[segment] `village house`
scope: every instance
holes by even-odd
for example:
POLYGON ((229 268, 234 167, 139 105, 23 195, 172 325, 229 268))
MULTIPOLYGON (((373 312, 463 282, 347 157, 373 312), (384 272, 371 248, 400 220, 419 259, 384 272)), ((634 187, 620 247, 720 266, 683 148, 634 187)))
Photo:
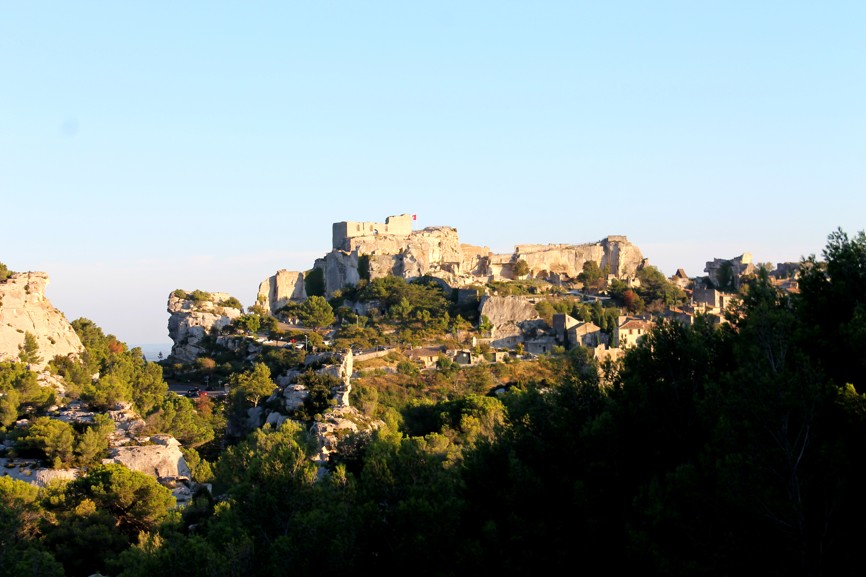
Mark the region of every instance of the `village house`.
POLYGON ((635 345, 643 339, 647 333, 649 333, 653 326, 653 322, 639 317, 621 316, 615 328, 614 339, 620 348, 624 349, 635 345))
POLYGON ((405 354, 411 360, 419 364, 424 368, 430 368, 435 367, 440 357, 444 354, 445 350, 444 347, 421 347, 412 349, 405 354))
POLYGON ((696 310, 700 310, 703 312, 720 314, 725 311, 737 296, 736 294, 723 292, 714 288, 704 287, 696 287, 693 292, 692 297, 692 303, 696 310))
POLYGON ((595 347, 608 344, 609 338, 600 327, 591 322, 584 322, 570 328, 567 333, 567 340, 570 346, 575 346, 579 345, 587 347, 595 347))

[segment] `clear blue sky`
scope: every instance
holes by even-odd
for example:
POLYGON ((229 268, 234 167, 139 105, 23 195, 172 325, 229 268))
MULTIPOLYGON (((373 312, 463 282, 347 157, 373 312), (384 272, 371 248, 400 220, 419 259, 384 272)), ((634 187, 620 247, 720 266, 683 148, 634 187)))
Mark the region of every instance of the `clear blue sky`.
POLYGON ((732 1, 511 2, 507 1, 77 2, 5 2, 0 9, 0 260, 14 270, 43 270, 52 277, 46 296, 72 320, 83 315, 130 344, 168 342, 166 300, 173 288, 230 292, 250 306, 260 281, 282 268, 305 271, 330 249, 331 223, 344 220, 381 220, 391 214, 416 213, 418 226, 456 226, 462 241, 509 253, 519 243, 582 243, 624 233, 668 276, 681 266, 691 276, 702 275, 706 260, 751 252, 757 261, 794 261, 822 250, 828 235, 839 226, 850 234, 863 230, 866 213, 866 2, 732 1))

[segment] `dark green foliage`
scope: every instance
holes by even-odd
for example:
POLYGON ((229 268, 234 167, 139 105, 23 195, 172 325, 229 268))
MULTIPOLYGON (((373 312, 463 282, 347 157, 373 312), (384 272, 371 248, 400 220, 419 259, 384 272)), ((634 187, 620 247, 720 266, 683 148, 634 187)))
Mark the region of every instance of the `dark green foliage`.
POLYGON ((67 467, 72 464, 73 451, 75 440, 75 432, 71 425, 62 421, 45 417, 39 417, 31 424, 23 440, 25 444, 41 452, 49 465, 55 468, 67 467))
POLYGON ((800 295, 797 300, 809 338, 815 339, 815 358, 838 384, 853 383, 859 392, 866 392, 866 357, 863 353, 866 348, 866 235, 862 230, 851 239, 844 231, 838 230, 829 235, 823 263, 811 256, 803 264, 799 278, 800 295))
POLYGON ((716 288, 721 291, 732 292, 735 290, 735 282, 733 264, 729 261, 724 261, 720 266, 717 275, 717 283, 716 288))
POLYGON ((607 272, 601 269, 596 261, 592 260, 588 260, 583 263, 582 272, 578 274, 578 279, 584 286, 586 290, 597 292, 602 290, 607 283, 607 272))
POLYGON ((306 387, 310 395, 304 401, 303 407, 297 410, 293 416, 293 418, 299 421, 312 421, 315 416, 321 413, 334 404, 334 390, 343 384, 337 378, 329 375, 321 374, 312 371, 308 371, 297 378, 297 383, 306 387))
POLYGON ((6 361, 0 363, 0 427, 8 427, 23 415, 35 412, 48 406, 55 401, 55 395, 52 389, 38 386, 35 373, 29 371, 26 364, 6 361))
POLYGON ((140 533, 154 530, 160 522, 166 518, 175 502, 170 490, 160 485, 153 477, 130 470, 121 465, 98 465, 89 469, 88 473, 45 497, 45 505, 56 521, 45 530, 45 545, 65 567, 69 575, 90 575, 98 571, 105 573, 109 562, 136 540, 140 533))
POLYGON ((219 305, 224 307, 231 308, 235 308, 243 311, 243 307, 240 301, 235 297, 230 297, 219 302, 219 305))
POLYGON ((640 285, 636 290, 637 293, 650 308, 654 305, 658 308, 666 306, 674 306, 684 303, 686 299, 685 294, 682 289, 672 283, 654 266, 646 266, 638 271, 637 277, 640 281, 640 285))
POLYGON ((313 268, 305 273, 305 290, 308 297, 314 296, 325 297, 325 290, 324 271, 319 268, 313 268))
POLYGON ((358 258, 358 268, 359 279, 369 281, 370 279, 370 268, 369 255, 360 255, 358 258))
POLYGON ((299 319, 304 326, 315 328, 321 328, 329 326, 335 322, 335 317, 331 306, 324 297, 314 295, 307 298, 298 308, 297 314, 299 319))
POLYGON ((0 282, 4 282, 14 274, 14 272, 8 269, 8 268, 4 263, 0 262, 0 282))
POLYGON ((47 552, 41 539, 40 518, 42 511, 38 501, 39 491, 34 485, 5 476, 0 476, 0 576, 7 577, 26 575, 60 577, 64 575, 63 567, 51 553, 47 552))
POLYGON ((256 314, 243 314, 233 321, 233 325, 242 331, 253 335, 257 333, 261 327, 262 319, 260 315, 256 314))
MULTIPOLYGON (((335 574, 504 575, 560 574, 577 563, 615 575, 859 575, 866 514, 866 397, 857 390, 862 369, 856 347, 837 354, 837 348, 858 346, 866 264, 866 238, 832 235, 825 263, 812 262, 795 297, 780 292, 760 273, 742 288, 740 304, 721 327, 700 316, 692 327, 663 321, 619 363, 601 375, 590 350, 578 348, 537 361, 531 374, 517 375, 513 363, 465 368, 450 367, 413 375, 381 371, 376 380, 359 379, 352 405, 385 417, 388 424, 371 434, 340 433, 340 454, 318 469, 312 458, 316 448, 305 427, 288 420, 279 430, 257 429, 227 448, 211 469, 218 500, 201 495, 187 511, 160 525, 164 515, 135 523, 116 506, 124 501, 124 483, 75 481, 68 491, 50 493, 41 502, 0 480, 0 538, 23 558, 63 561, 68 575, 87 575, 98 569, 121 575, 328 575, 335 574), (504 392, 493 384, 511 373, 513 380, 504 392), (133 528, 148 531, 131 547, 133 528), (4 497, 4 491, 23 495, 17 501, 4 497)), ((303 377, 318 403, 303 416, 316 418, 337 383, 313 372, 303 377)), ((244 395, 249 380, 272 386, 265 366, 235 378, 234 387, 244 409, 258 402, 244 395)), ((378 283, 381 299, 416 306, 398 280, 378 283)), ((617 310, 571 304, 573 310, 608 324, 617 310)))

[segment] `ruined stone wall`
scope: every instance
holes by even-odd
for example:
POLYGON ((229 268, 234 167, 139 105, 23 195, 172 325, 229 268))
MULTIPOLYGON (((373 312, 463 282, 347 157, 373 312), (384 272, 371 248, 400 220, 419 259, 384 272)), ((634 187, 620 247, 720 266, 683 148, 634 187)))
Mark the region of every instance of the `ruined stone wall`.
POLYGON ((391 235, 398 236, 409 236, 412 232, 412 216, 407 214, 386 217, 385 223, 373 222, 363 222, 347 221, 334 223, 332 229, 332 249, 337 250, 352 251, 347 244, 348 239, 367 236, 391 235))
POLYGON ((333 250, 314 264, 324 272, 326 296, 347 285, 355 285, 360 280, 359 259, 365 258, 370 279, 391 275, 410 279, 428 275, 436 276, 450 282, 455 281, 462 273, 463 254, 456 229, 452 227, 429 227, 405 236, 386 234, 348 238, 343 245, 345 249, 333 250))

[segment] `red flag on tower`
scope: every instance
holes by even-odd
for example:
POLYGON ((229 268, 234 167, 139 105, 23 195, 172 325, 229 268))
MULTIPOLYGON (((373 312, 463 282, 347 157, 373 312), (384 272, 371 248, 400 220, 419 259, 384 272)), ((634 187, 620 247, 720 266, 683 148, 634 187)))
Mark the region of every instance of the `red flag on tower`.
POLYGON ((413 221, 418 219, 416 218, 417 216, 416 214, 412 214, 412 219, 413 221))

